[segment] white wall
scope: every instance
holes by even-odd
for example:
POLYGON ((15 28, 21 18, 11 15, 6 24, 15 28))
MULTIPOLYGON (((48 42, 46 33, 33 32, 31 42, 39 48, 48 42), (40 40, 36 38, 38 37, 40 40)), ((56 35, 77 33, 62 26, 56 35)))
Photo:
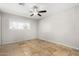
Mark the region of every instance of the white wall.
POLYGON ((60 12, 60 13, 50 17, 46 18, 42 20, 40 20, 39 25, 39 38, 52 42, 60 42, 60 43, 68 45, 74 47, 79 48, 79 7, 76 7, 69 9, 65 11, 60 12))
POLYGON ((1 43, 1 11, 0 13, 0 45, 1 43))
POLYGON ((19 41, 27 40, 36 38, 37 32, 37 28, 36 30, 37 24, 35 20, 30 20, 30 19, 18 16, 5 13, 3 13, 2 16, 2 28, 3 26, 2 30, 2 34, 3 32, 2 37, 2 44, 11 43, 19 41), (27 29, 21 30, 13 30, 9 29, 9 21, 16 21, 20 22, 29 23, 31 24, 31 27, 28 31, 27 29))

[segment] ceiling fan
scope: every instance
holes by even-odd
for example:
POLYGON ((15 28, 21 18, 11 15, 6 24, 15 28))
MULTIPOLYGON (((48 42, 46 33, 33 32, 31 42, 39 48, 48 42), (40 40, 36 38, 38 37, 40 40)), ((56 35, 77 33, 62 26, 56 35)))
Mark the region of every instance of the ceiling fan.
MULTIPOLYGON (((29 12, 33 13, 29 16, 36 16, 34 15, 42 16, 41 13, 46 13, 48 11, 46 10, 39 10, 39 7, 35 5, 31 8, 33 9, 29 12)), ((19 3, 19 5, 25 6, 25 3, 19 3)))
POLYGON ((29 16, 39 15, 37 16, 42 16, 41 13, 46 13, 48 11, 44 10, 41 10, 39 11, 37 6, 36 5, 34 6, 33 7, 31 12, 33 13, 29 16))

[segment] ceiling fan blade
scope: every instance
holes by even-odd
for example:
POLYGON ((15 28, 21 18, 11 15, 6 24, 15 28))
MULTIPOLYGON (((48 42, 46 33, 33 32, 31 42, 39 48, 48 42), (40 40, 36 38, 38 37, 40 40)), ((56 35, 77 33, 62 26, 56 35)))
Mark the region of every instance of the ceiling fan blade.
POLYGON ((31 16, 35 15, 33 14, 29 15, 31 16))
POLYGON ((43 11, 39 11, 39 13, 43 13, 48 11, 45 10, 41 10, 43 11))
POLYGON ((39 17, 40 16, 42 15, 38 13, 39 17))

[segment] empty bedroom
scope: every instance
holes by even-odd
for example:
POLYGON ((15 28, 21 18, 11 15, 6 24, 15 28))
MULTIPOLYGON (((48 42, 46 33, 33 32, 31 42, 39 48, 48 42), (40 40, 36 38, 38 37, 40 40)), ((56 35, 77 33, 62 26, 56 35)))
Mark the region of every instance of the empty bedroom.
POLYGON ((79 3, 0 3, 0 56, 79 56, 79 3))

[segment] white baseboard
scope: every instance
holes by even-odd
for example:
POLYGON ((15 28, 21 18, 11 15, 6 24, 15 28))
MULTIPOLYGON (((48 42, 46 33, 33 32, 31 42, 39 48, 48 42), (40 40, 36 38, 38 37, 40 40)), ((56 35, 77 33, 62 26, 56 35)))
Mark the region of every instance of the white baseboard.
MULTIPOLYGON (((11 41, 6 41, 2 43, 2 45, 11 44, 19 42, 27 41, 27 40, 38 39, 36 38, 31 38, 29 39, 25 39, 21 40, 11 41)), ((1 45, 1 44, 0 43, 0 45, 1 45)))
POLYGON ((74 49, 79 50, 79 48, 71 46, 67 44, 65 44, 61 42, 53 41, 47 40, 43 38, 39 38, 42 40, 43 40, 53 43, 61 45, 74 49))
MULTIPOLYGON (((44 40, 52 43, 56 43, 56 44, 62 45, 73 49, 79 50, 79 48, 76 47, 74 47, 67 44, 65 44, 61 42, 53 41, 54 40, 50 41, 50 40, 47 40, 43 38, 32 38, 32 39, 41 39, 41 40, 44 40)), ((5 44, 9 44, 9 43, 16 43, 16 42, 21 42, 22 41, 8 42, 3 44, 3 45, 5 44)), ((31 40, 31 39, 28 39, 28 40, 31 40)), ((23 41, 23 40, 22 40, 23 41)), ((25 41, 26 41, 26 40, 25 41)))

